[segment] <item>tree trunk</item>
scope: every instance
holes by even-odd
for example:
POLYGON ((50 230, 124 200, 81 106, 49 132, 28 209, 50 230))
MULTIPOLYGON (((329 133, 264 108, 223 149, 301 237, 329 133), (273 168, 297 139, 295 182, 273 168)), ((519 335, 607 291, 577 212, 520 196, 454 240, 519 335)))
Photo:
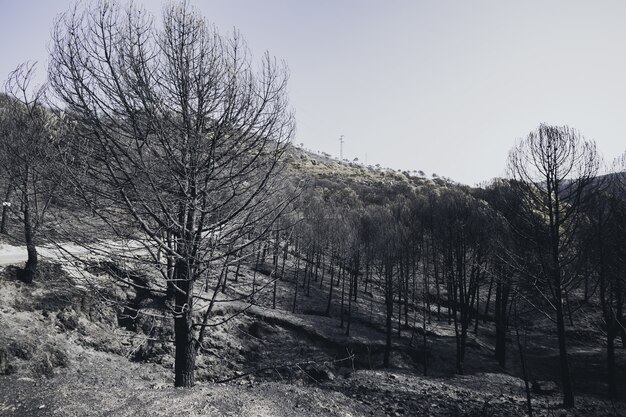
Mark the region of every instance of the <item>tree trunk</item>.
MULTIPOLYGON (((3 205, 2 210, 2 216, 0 222, 0 234, 7 234, 8 221, 9 213, 9 205, 3 205)), ((9 203, 13 189, 14 188, 9 185, 5 194, 4 202, 9 203)))
POLYGON ((384 367, 389 367, 390 362, 392 327, 393 303, 393 290, 392 286, 393 282, 393 266, 388 264, 385 268, 385 279, 386 283, 385 290, 386 316, 386 340, 383 363, 384 367))
POLYGON ((506 306, 507 302, 506 298, 507 298, 506 292, 504 289, 504 285, 499 279, 496 284, 495 313, 496 340, 495 345, 495 356, 500 366, 504 368, 506 365, 506 314, 507 310, 506 306))
POLYGON ((532 417, 533 414, 530 390, 526 365, 525 354, 524 355, 525 350, 526 332, 524 335, 524 346, 522 343, 520 337, 518 325, 517 307, 516 306, 515 315, 515 327, 517 343, 520 358, 520 362, 522 370, 522 374, 525 385, 526 398, 527 402, 528 416, 532 417))
POLYGON ((614 320, 612 320, 607 323, 607 357, 608 379, 608 390, 609 398, 613 399, 617 399, 616 379, 616 375, 615 368, 616 370, 614 341, 615 337, 615 330, 616 324, 614 320))
POLYGON ((181 290, 176 292, 176 305, 175 309, 176 315, 174 320, 175 332, 175 387, 182 387, 186 388, 193 387, 195 383, 195 359, 196 351, 195 347, 191 307, 192 303, 192 287, 193 283, 189 280, 189 265, 187 260, 177 260, 175 275, 177 287, 181 290))
POLYGON ((294 292, 292 308, 292 313, 295 313, 297 300, 298 290, 298 279, 300 263, 300 257, 297 257, 295 274, 294 281, 295 279, 294 286, 294 292))
POLYGON ((229 254, 227 254, 224 261, 220 274, 220 280, 222 283, 221 288, 221 292, 224 293, 226 292, 227 283, 227 279, 229 264, 229 254))
POLYGON ((488 318, 489 309, 492 292, 493 285, 494 281, 494 277, 492 276, 491 278, 489 287, 486 302, 483 319, 483 323, 486 323, 488 318))
POLYGON ((326 317, 330 315, 330 311, 332 299, 334 284, 334 268, 331 264, 330 275, 329 292, 326 309, 325 313, 326 317))
POLYGON ((276 307, 277 285, 277 275, 279 251, 279 246, 278 241, 279 237, 279 233, 280 232, 276 231, 275 238, 273 256, 273 264, 272 271, 269 278, 273 280, 272 304, 272 308, 275 309, 276 307))
POLYGON ((562 302, 557 299, 556 306, 557 332, 558 338, 561 379, 563 394, 563 407, 570 408, 574 406, 574 398, 567 354, 565 327, 562 302))
POLYGON ((324 268, 325 256, 323 255, 321 259, 321 275, 319 285, 319 289, 322 289, 324 278, 325 278, 326 268, 324 268))
POLYGON ((286 260, 288 256, 288 242, 286 242, 284 248, 282 262, 281 268, 280 279, 283 280, 284 278, 285 268, 286 260))
POLYGON ((33 228, 30 209, 29 198, 25 190, 23 193, 23 208, 24 232, 28 257, 24 268, 21 275, 21 279, 26 283, 29 284, 33 282, 36 272, 38 261, 38 255, 35 243, 35 232, 33 228))
POLYGON ((480 301, 480 295, 479 291, 480 289, 480 285, 476 284, 475 309, 475 317, 474 330, 474 334, 477 335, 478 333, 479 321, 479 312, 480 304, 479 299, 480 301))
POLYGON ((347 319, 346 336, 349 336, 350 332, 352 315, 352 302, 353 284, 352 280, 357 278, 352 275, 354 274, 350 274, 350 283, 348 299, 348 315, 347 319))
POLYGON ((345 276, 346 272, 341 269, 340 268, 341 280, 341 295, 340 322, 340 328, 344 328, 344 311, 345 311, 344 307, 345 301, 344 303, 345 297, 345 276))

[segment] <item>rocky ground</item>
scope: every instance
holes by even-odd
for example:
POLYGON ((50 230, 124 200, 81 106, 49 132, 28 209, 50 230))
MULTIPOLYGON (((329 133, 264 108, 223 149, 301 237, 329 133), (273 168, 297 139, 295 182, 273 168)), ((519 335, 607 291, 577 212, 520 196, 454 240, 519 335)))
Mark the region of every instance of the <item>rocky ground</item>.
MULTIPOLYGON (((365 300, 357 306, 350 337, 338 325, 336 317, 324 317, 320 314, 323 289, 313 288, 309 297, 303 296, 294 314, 290 314, 293 287, 287 280, 279 285, 277 309, 268 308, 267 295, 256 297, 254 307, 246 301, 223 302, 216 311, 217 321, 246 310, 212 331, 207 349, 198 359, 198 385, 191 390, 171 389, 173 374, 172 345, 166 341, 171 335, 158 320, 147 318, 133 326, 119 326, 119 306, 109 300, 134 296, 117 291, 107 294, 94 294, 63 267, 46 262, 38 279, 32 286, 15 280, 15 267, 0 266, 0 416, 379 416, 526 416, 526 400, 523 380, 518 377, 512 353, 510 370, 497 368, 492 359, 488 325, 472 340, 468 348, 467 375, 453 376, 453 342, 444 323, 433 323, 429 329, 428 376, 423 376, 422 356, 407 330, 403 338, 395 338, 391 369, 379 367, 383 335, 365 300)), ((578 396, 576 410, 561 410, 558 386, 546 379, 531 400, 536 416, 593 416, 626 415, 626 402, 609 402, 590 388, 578 396)), ((599 360, 600 348, 583 350, 581 346, 574 345, 574 357, 599 360)), ((246 269, 242 274, 238 291, 244 291, 253 271, 246 269)), ((537 368, 538 376, 551 376, 551 371, 537 368)), ((551 352, 543 352, 542 358, 550 358, 551 352)), ((575 364, 579 372, 586 368, 575 364)))

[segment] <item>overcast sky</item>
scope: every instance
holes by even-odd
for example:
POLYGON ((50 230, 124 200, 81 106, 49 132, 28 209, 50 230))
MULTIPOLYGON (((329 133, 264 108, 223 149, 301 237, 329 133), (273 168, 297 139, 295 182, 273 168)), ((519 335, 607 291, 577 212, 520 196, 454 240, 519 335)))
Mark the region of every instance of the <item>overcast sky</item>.
MULTIPOLYGON (((215 26, 225 31, 238 27, 256 56, 267 50, 290 65, 290 98, 297 115, 298 131, 295 143, 304 143, 306 148, 339 156, 339 135, 345 136, 344 157, 388 167, 436 173, 470 185, 504 174, 507 153, 515 141, 543 122, 576 127, 587 138, 594 139, 608 161, 626 150, 626 1, 448 1, 280 0, 191 0, 215 26)), ((49 35, 54 16, 68 8, 70 1, 0 0, 0 76, 3 80, 18 63, 28 59, 46 64, 49 35)), ((153 12, 160 13, 160 1, 143 1, 153 12)))

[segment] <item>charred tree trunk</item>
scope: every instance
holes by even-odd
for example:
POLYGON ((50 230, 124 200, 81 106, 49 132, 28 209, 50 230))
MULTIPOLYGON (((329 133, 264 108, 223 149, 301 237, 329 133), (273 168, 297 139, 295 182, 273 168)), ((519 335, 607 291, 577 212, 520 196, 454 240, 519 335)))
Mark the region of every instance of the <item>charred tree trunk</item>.
POLYGON ((194 337, 192 315, 192 288, 193 284, 190 278, 190 266, 187 260, 178 260, 176 264, 175 271, 176 286, 178 287, 175 298, 176 302, 174 323, 175 331, 175 387, 193 387, 195 383, 195 359, 196 351, 194 337))
POLYGON ((242 261, 241 260, 241 249, 238 253, 237 258, 238 256, 238 260, 237 264, 233 281, 236 282, 238 282, 238 278, 240 273, 240 269, 242 261))
POLYGON ((229 264, 229 255, 227 252, 220 274, 220 280, 222 284, 221 287, 221 292, 224 293, 226 292, 227 283, 227 279, 229 264))
POLYGON ((286 242, 284 246, 283 252, 283 256, 282 260, 281 269, 280 279, 282 280, 284 279, 285 267, 286 262, 288 255, 288 242, 286 242))
POLYGON ((608 380, 608 390, 609 398, 613 399, 617 399, 617 382, 616 378, 615 347, 614 345, 616 324, 614 320, 607 323, 607 358, 608 380))
POLYGON ((490 280, 490 282, 487 297, 486 302, 483 319, 483 323, 486 323, 488 318, 490 303, 491 298, 492 294, 492 290, 494 281, 494 277, 492 276, 490 280))
POLYGON ((341 295, 340 322, 340 328, 344 328, 344 314, 345 308, 344 310, 345 296, 345 274, 346 274, 342 267, 341 269, 340 267, 341 283, 341 295))
POLYGON ((388 260, 385 266, 385 293, 386 315, 386 340, 383 363, 384 367, 389 367, 390 363, 391 344, 392 332, 393 299, 393 266, 388 260))
POLYGON ((569 367, 569 363, 567 353, 567 349, 565 329, 564 315, 562 302, 559 298, 555 303, 556 309, 557 331, 559 351, 560 366, 563 395, 563 405, 568 408, 574 406, 574 398, 569 367))
POLYGON ((496 338, 495 347, 495 356, 498 362, 501 367, 506 367, 506 339, 507 317, 508 289, 508 285, 502 282, 501 276, 496 283, 495 315, 496 338))
POLYGON ((21 274, 21 280, 28 284, 33 282, 36 273, 38 262, 38 255, 35 243, 35 232, 32 221, 31 214, 29 197, 26 188, 26 184, 24 184, 25 189, 22 193, 23 197, 23 211, 24 233, 28 257, 24 268, 21 274))
POLYGON ((275 309, 276 307, 277 285, 277 280, 279 251, 279 231, 277 230, 275 234, 275 238, 273 250, 272 271, 269 278, 273 281, 272 304, 272 308, 275 309))
POLYGON ((9 202, 11 195, 13 191, 13 187, 8 184, 7 189, 5 194, 4 203, 2 207, 2 216, 0 220, 0 234, 7 234, 8 221, 9 215, 9 202))
POLYGON ((298 280, 300 261, 300 257, 297 257, 295 274, 294 281, 295 279, 294 286, 294 292, 292 308, 292 313, 295 313, 297 300, 298 290, 298 280))
POLYGON ((515 308, 515 328, 517 344, 520 358, 520 362, 522 370, 522 374, 525 385, 525 390, 527 402, 527 408, 529 417, 532 417, 533 413, 532 408, 531 396, 529 384, 528 377, 527 367, 525 357, 525 353, 526 331, 524 333, 524 344, 522 344, 519 331, 518 325, 517 305, 515 308))
POLYGON ((352 306, 353 280, 357 280, 354 274, 350 274, 350 283, 348 299, 348 309, 347 316, 348 314, 347 320, 346 335, 349 336, 350 332, 351 323, 352 315, 352 306))
POLYGON ((319 284, 319 288, 322 289, 323 284, 325 276, 326 270, 326 268, 324 268, 325 259, 326 259, 325 255, 322 255, 321 262, 321 275, 319 284))
MULTIPOLYGON (((330 316, 330 311, 333 293, 334 283, 334 269, 333 265, 331 265, 330 270, 330 275, 329 292, 326 309, 325 314, 326 316, 330 316)), ((331 262, 332 264, 332 259, 331 262)))

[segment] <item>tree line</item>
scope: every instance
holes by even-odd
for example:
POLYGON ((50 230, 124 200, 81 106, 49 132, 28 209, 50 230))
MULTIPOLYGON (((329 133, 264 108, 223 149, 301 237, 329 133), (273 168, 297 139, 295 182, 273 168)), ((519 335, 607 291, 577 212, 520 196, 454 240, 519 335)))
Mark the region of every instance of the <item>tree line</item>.
MULTIPOLYGON (((328 301, 339 296, 341 306, 338 319, 349 335, 351 318, 350 301, 377 292, 384 300, 379 307, 385 316, 386 344, 383 365, 388 366, 394 331, 399 335, 421 326, 425 350, 427 325, 434 314, 438 320, 447 320, 454 330, 456 344, 455 367, 458 374, 464 373, 468 332, 478 331, 481 321, 493 321, 495 329, 495 358, 503 368, 507 363, 507 336, 524 323, 524 310, 553 322, 559 356, 560 379, 565 406, 574 406, 574 399, 566 333, 567 324, 573 328, 576 312, 590 306, 605 336, 608 396, 617 397, 615 350, 616 339, 620 338, 623 347, 626 342, 624 309, 626 187, 623 158, 614 162, 610 170, 605 169, 593 141, 587 140, 571 127, 542 125, 515 144, 508 157, 508 178, 495 180, 478 189, 447 182, 434 182, 416 178, 390 185, 348 185, 325 179, 315 180, 309 192, 303 223, 297 226, 294 237, 298 242, 300 258, 316 270, 322 265, 329 265, 328 301), (423 323, 415 322, 419 312, 423 323)), ((428 364, 424 358, 424 373, 428 364)))

